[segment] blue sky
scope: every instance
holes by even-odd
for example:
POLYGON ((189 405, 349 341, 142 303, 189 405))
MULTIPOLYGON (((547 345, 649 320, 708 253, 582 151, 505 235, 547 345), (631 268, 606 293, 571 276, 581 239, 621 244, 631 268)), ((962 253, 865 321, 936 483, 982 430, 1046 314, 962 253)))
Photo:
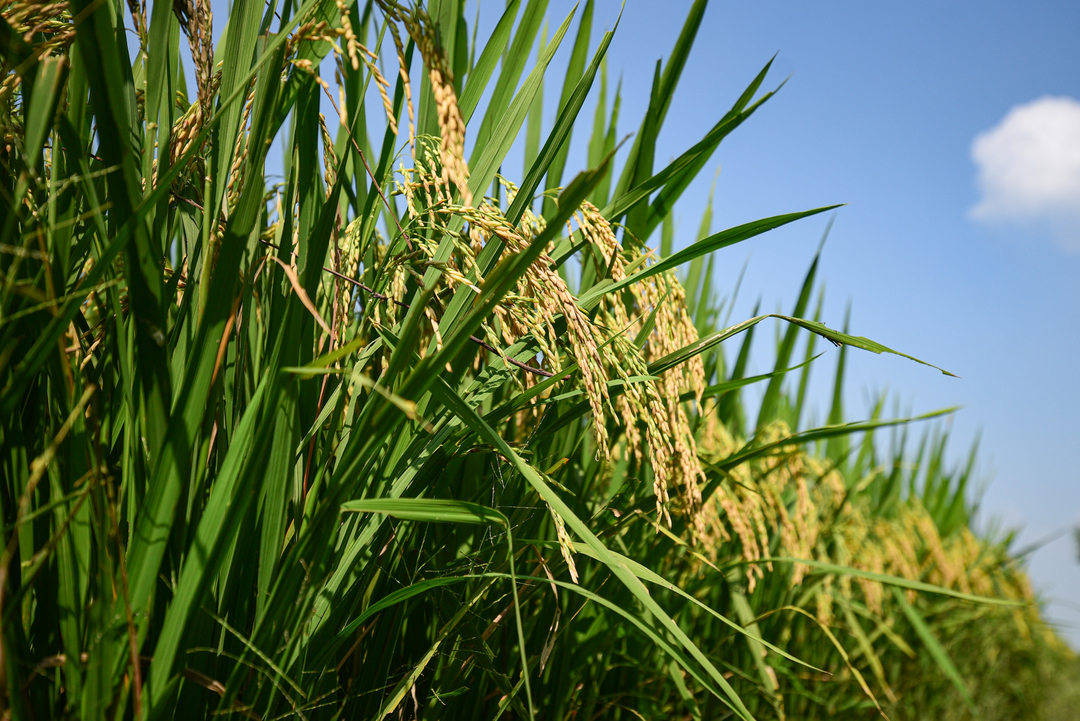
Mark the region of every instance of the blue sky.
MULTIPOLYGON (((768 90, 791 76, 780 92, 723 142, 713 160, 720 169, 713 231, 766 216, 841 202, 818 272, 827 285, 824 320, 838 328, 851 302, 851 330, 961 375, 959 380, 895 357, 850 353, 846 403, 851 419, 868 414, 871 400, 886 389, 905 411, 921 412, 957 405, 965 407, 947 421, 953 458, 959 464, 981 431, 982 443, 976 475, 984 488, 979 523, 1021 528, 1017 549, 1080 523, 1080 362, 1080 186, 1080 120, 1079 3, 866 2, 712 2, 709 7, 659 142, 658 165, 676 156, 704 135, 775 52, 768 90), (1023 159, 1030 135, 1051 146, 1050 169, 1045 158, 1023 159), (1038 180, 1056 172, 1067 188, 1024 188, 1024 172, 1038 180), (971 155, 978 136, 985 135, 982 172, 971 155), (1036 103, 1046 97, 1078 102, 1036 103)), ((729 292, 748 257, 750 262, 732 318, 749 317, 759 298, 765 310, 790 309, 828 219, 820 215, 720 252, 716 281, 729 292)), ((635 131, 645 109, 654 63, 671 51, 691 1, 655 3, 629 0, 607 56, 611 79, 624 78, 620 135, 635 131)), ((1080 648, 1080 565, 1070 532, 1034 552, 1028 569, 1066 637, 1080 648)), ((706 171, 677 207, 676 247, 694 240, 713 173, 706 171)), ((818 418, 825 416, 837 352, 818 360, 814 393, 818 418)), ((593 15, 595 35, 614 25, 621 3, 600 0, 593 15)), ((756 346, 759 373, 771 370, 772 333, 763 332, 756 346)), ((578 131, 568 171, 583 167, 587 121, 578 131)), ((494 24, 502 3, 482 3, 481 37, 494 24)), ((553 0, 548 8, 553 29, 574 5, 553 0)), ((556 60, 565 64, 572 35, 556 60)), ((556 97, 548 97, 550 130, 556 97)))
MULTIPOLYGON (((1080 525, 1080 373, 1080 43, 1080 2, 918 2, 904 3, 712 2, 660 137, 657 164, 665 163, 704 136, 773 54, 777 54, 765 90, 791 77, 780 92, 722 143, 710 168, 676 206, 676 248, 693 241, 715 168, 719 168, 713 231, 767 216, 842 202, 818 270, 827 285, 824 322, 839 328, 850 302, 852 331, 955 372, 960 380, 902 359, 851 352, 845 401, 850 419, 866 416, 876 395, 887 390, 903 411, 919 413, 960 404, 964 409, 947 420, 953 460, 959 463, 982 432, 977 476, 983 487, 979 524, 1021 528, 1017 548, 1080 525)), ((758 299, 765 310, 789 310, 828 220, 820 215, 720 252, 716 285, 729 294, 744 263, 750 262, 732 318, 749 317, 758 299)), ((692 2, 628 0, 607 58, 611 81, 624 80, 619 136, 635 131, 644 112, 654 63, 670 52, 692 2)), ((1069 532, 1033 552, 1028 570, 1066 637, 1080 649, 1080 564, 1069 532)), ((837 352, 829 352, 815 367, 811 400, 819 420, 825 416, 837 352)), ((594 105, 589 103, 573 142, 566 176, 586 166, 584 150, 594 105)), ((597 0, 592 48, 620 14, 620 2, 597 0)), ((771 371, 772 332, 758 333, 753 372, 771 371)), ((481 2, 480 38, 495 25, 504 3, 481 2)), ((571 2, 551 0, 548 13, 553 29, 572 10, 571 2)), ((558 78, 570 53, 575 24, 551 68, 558 78)), ((521 177, 519 147, 503 170, 510 178, 521 177)), ((227 3, 215 0, 215 36, 223 27, 227 3)), ((546 102, 545 132, 552 127, 556 96, 546 102)))

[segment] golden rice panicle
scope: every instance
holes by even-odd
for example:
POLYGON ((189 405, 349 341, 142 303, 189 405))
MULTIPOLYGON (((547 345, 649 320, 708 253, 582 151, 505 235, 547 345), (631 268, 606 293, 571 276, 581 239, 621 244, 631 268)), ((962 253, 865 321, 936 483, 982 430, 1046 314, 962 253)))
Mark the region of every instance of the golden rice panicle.
MULTIPOLYGON (((931 514, 914 498, 905 499, 890 515, 876 515, 867 497, 851 494, 842 474, 826 460, 809 455, 805 449, 784 446, 775 456, 743 464, 731 470, 704 507, 706 547, 714 558, 727 542, 736 542, 739 547, 722 551, 739 556, 747 564, 745 581, 751 593, 769 567, 760 562, 766 549, 779 545, 774 554, 838 564, 873 573, 892 575, 977 594, 1032 600, 1027 575, 1006 563, 1005 551, 979 539, 966 527, 944 537, 931 514)), ((818 621, 831 625, 837 598, 859 600, 872 613, 885 618, 891 598, 882 584, 867 578, 825 573, 813 593, 818 621)), ((701 436, 701 451, 705 457, 722 460, 744 445, 719 424, 713 432, 701 436)), ((779 422, 763 430, 764 443, 781 439, 790 432, 779 422)), ((811 567, 793 563, 789 581, 793 586, 802 583, 811 567)), ((1020 635, 1035 633, 1023 610, 1013 610, 1020 635)), ((909 589, 904 591, 910 603, 917 602, 917 593, 909 589)))
POLYGON ((834 600, 833 595, 834 577, 831 575, 826 575, 822 584, 815 595, 816 616, 819 622, 826 626, 832 625, 833 613, 833 604, 834 600))
POLYGON ((916 515, 906 503, 896 519, 880 519, 877 535, 882 539, 885 547, 886 557, 890 559, 890 572, 909 578, 920 578, 919 551, 916 545, 918 538, 915 528, 916 515))
MULTIPOLYGON (((818 520, 823 507, 812 500, 808 475, 820 476, 823 472, 814 466, 805 453, 792 453, 781 467, 778 476, 780 482, 774 485, 775 492, 772 498, 782 522, 782 533, 781 544, 786 555, 797 558, 811 558, 817 541, 819 525, 818 520), (789 509, 783 500, 793 492, 794 502, 789 509)), ((790 585, 793 587, 801 583, 810 568, 804 564, 793 564, 790 585)))
POLYGON ((190 150, 201 129, 202 119, 201 105, 198 101, 189 105, 181 116, 175 121, 171 130, 169 154, 170 164, 175 164, 176 161, 190 150))
POLYGON ((969 582, 972 592, 981 595, 989 595, 993 593, 994 586, 993 577, 992 555, 987 553, 982 544, 969 528, 964 527, 960 532, 957 543, 961 548, 961 552, 967 561, 969 582))
MULTIPOLYGON (((580 379, 594 419, 593 434, 599 456, 610 459, 611 445, 607 425, 608 414, 617 412, 625 423, 629 454, 651 459, 658 515, 669 522, 672 506, 688 517, 700 536, 706 531, 701 514, 700 482, 704 478, 688 416, 677 397, 688 389, 699 392, 704 383, 702 370, 671 372, 659 380, 634 378, 648 375, 648 359, 663 356, 696 340, 696 330, 683 313, 684 297, 674 275, 664 275, 639 284, 628 304, 611 301, 601 308, 599 326, 585 316, 546 252, 519 279, 517 286, 494 310, 495 322, 482 326, 483 335, 492 347, 514 343, 528 334, 535 340, 547 366, 559 370, 561 345, 580 367, 580 379), (663 332, 655 333, 643 351, 628 340, 629 332, 668 297, 674 300, 663 316, 663 332), (607 390, 608 377, 618 377, 627 384, 615 410, 607 390), (556 319, 561 317, 566 326, 561 338, 556 335, 556 319), (674 507, 669 496, 673 487, 679 491, 674 507)), ((414 156, 414 168, 400 170, 399 192, 406 196, 410 221, 454 242, 454 253, 441 265, 441 283, 455 290, 466 284, 476 293, 483 279, 467 280, 476 270, 475 257, 493 238, 503 242, 507 253, 523 252, 543 228, 543 221, 527 211, 516 226, 511 226, 493 200, 485 199, 477 206, 451 200, 442 152, 425 143, 414 156), (452 216, 467 223, 467 233, 449 233, 452 216)), ((610 225, 590 203, 577 215, 580 228, 594 243, 614 278, 625 277, 626 260, 610 225)), ((438 245, 415 232, 412 239, 430 262, 438 245)), ((501 179, 510 203, 518 190, 513 184, 501 179)), ((752 520, 752 513, 746 528, 763 527, 763 519, 752 520)), ((437 331, 436 319, 430 318, 432 333, 437 331)), ((432 142, 445 146, 445 136, 432 142)))
POLYGON ((944 547, 936 524, 931 516, 923 510, 917 499, 912 499, 908 502, 914 506, 916 512, 914 526, 923 545, 927 552, 922 570, 927 573, 932 583, 951 588, 958 584, 964 590, 964 569, 956 564, 948 555, 944 547))
POLYGON ((625 392, 619 400, 620 413, 625 424, 628 445, 628 454, 641 458, 646 452, 651 462, 656 500, 657 520, 663 519, 670 528, 672 523, 670 513, 670 489, 672 485, 672 458, 671 429, 667 424, 666 409, 654 383, 650 380, 630 382, 632 376, 647 376, 648 370, 638 348, 620 335, 614 337, 609 345, 604 347, 604 359, 625 384, 625 392), (635 426, 642 421, 646 424, 645 449, 640 448, 642 436, 635 426))
POLYGON ((771 528, 779 533, 781 547, 790 552, 796 551, 800 545, 800 540, 793 520, 783 497, 785 493, 789 488, 790 474, 788 464, 780 464, 776 470, 766 476, 759 485, 765 511, 771 528))
MULTIPOLYGON (((52 0, 18 0, 4 4, 3 16, 14 32, 27 44, 32 44, 39 58, 48 55, 58 56, 65 55, 75 37, 75 27, 68 2, 52 0)), ((18 79, 20 73, 11 73, 18 79)))
MULTIPOLYGON (((398 51, 403 80, 407 80, 407 74, 404 68, 405 53, 395 23, 402 24, 419 50, 424 61, 433 96, 441 139, 440 148, 441 172, 444 181, 455 184, 461 196, 463 205, 470 206, 473 201, 468 185, 469 171, 464 156, 465 123, 459 107, 452 70, 443 48, 439 44, 435 24, 421 7, 408 8, 388 0, 379 0, 379 4, 386 15, 398 51)), ((415 128, 410 97, 410 139, 415 140, 415 128)))
MULTIPOLYGON (((887 558, 876 538, 865 544, 858 553, 856 567, 862 570, 879 574, 887 573, 887 558)), ((883 604, 884 590, 880 582, 857 576, 856 580, 861 590, 864 601, 869 609, 875 613, 881 614, 883 610, 883 604)))
MULTIPOLYGON (((37 0, 21 0, 6 3, 1 13, 16 35, 33 45, 37 57, 42 58, 48 56, 61 57, 66 56, 75 37, 75 29, 68 3, 37 0)), ((11 154, 16 137, 24 135, 23 120, 25 116, 22 105, 25 93, 19 92, 22 74, 12 71, 3 73, 0 77, 0 138, 0 151, 11 154)), ((59 99, 59 111, 64 112, 68 106, 66 86, 59 99)), ((51 160, 45 168, 48 173, 51 160)), ((29 197, 26 202, 34 203, 29 197)))
POLYGON ((362 47, 353 29, 350 16, 349 5, 343 0, 335 0, 336 7, 338 8, 341 25, 341 31, 345 41, 345 51, 350 61, 351 67, 354 72, 359 70, 360 60, 359 56, 360 52, 358 48, 362 47))
POLYGON ((587 316, 581 311, 562 278, 545 264, 534 264, 535 273, 526 273, 526 279, 537 289, 543 310, 549 325, 554 326, 554 316, 561 312, 566 322, 572 352, 579 365, 585 390, 594 417, 593 430, 599 456, 610 458, 610 441, 607 430, 605 407, 611 407, 607 389, 608 376, 599 356, 596 339, 597 334, 587 316))
POLYGON ((561 516, 552 508, 550 504, 546 504, 550 513, 555 527, 561 554, 563 557, 572 580, 576 585, 579 581, 579 577, 573 555, 574 551, 572 541, 565 527, 565 524, 561 516))
POLYGON ((170 134, 171 139, 169 148, 170 162, 174 162, 189 151, 212 111, 213 101, 219 76, 214 73, 214 51, 212 39, 212 13, 210 0, 173 0, 173 10, 187 38, 195 69, 196 101, 188 106, 182 116, 175 121, 170 134))
MULTIPOLYGON (((728 491, 721 487, 714 494, 715 502, 724 511, 723 516, 740 542, 742 558, 750 563, 747 569, 761 575, 759 567, 753 562, 762 557, 762 552, 753 523, 752 514, 753 509, 756 504, 753 497, 746 498, 738 491, 728 491)), ((749 589, 753 593, 755 582, 754 573, 748 573, 749 589)))
POLYGON ((413 22, 407 24, 427 67, 429 80, 433 94, 441 139, 440 149, 443 179, 454 184, 461 194, 463 205, 472 205, 472 197, 468 186, 469 172, 464 156, 465 124, 458 103, 452 72, 445 54, 438 44, 434 25, 422 9, 416 9, 411 16, 413 22))
POLYGON ((212 108, 214 74, 214 55, 212 25, 213 17, 210 0, 173 0, 173 9, 187 37, 195 69, 197 93, 200 110, 199 129, 204 118, 208 118, 212 108))
MULTIPOLYGON (((766 570, 773 570, 770 563, 758 564, 774 540, 778 540, 782 555, 813 558, 818 539, 820 516, 829 515, 836 501, 831 485, 815 482, 815 487, 825 490, 821 498, 815 497, 807 477, 820 477, 827 471, 794 445, 780 448, 778 455, 742 464, 730 470, 701 512, 704 529, 702 537, 707 547, 716 548, 732 538, 738 541, 740 557, 748 563, 747 584, 751 593, 766 570)), ((743 445, 719 424, 715 433, 702 436, 704 443, 701 451, 705 456, 719 460, 729 456, 743 445)), ((774 423, 762 431, 761 440, 766 443, 776 441, 791 434, 784 423, 774 423)), ((809 569, 805 564, 794 564, 791 577, 792 585, 800 583, 809 569)))
POLYGON ((246 131, 249 125, 255 94, 254 83, 251 83, 244 107, 244 110, 233 151, 233 160, 229 168, 227 189, 228 205, 230 213, 235 209, 244 186, 244 180, 246 175, 243 171, 243 165, 248 153, 248 143, 249 135, 246 131))
MULTIPOLYGON (((359 272, 360 260, 360 239, 363 222, 358 218, 349 223, 341 234, 339 244, 340 272, 350 278, 356 278, 359 272)), ((350 283, 343 282, 339 284, 338 296, 336 301, 342 309, 340 316, 341 320, 339 327, 339 338, 344 338, 347 329, 351 321, 354 307, 354 286, 350 283)))
POLYGON ((326 196, 329 200, 330 193, 336 180, 338 165, 338 160, 334 148, 334 144, 327 127, 324 115, 319 112, 319 119, 320 131, 323 147, 324 175, 324 179, 326 187, 326 196))
MULTIPOLYGON (((605 419, 605 408, 611 408, 607 387, 608 376, 598 350, 599 332, 581 310, 559 273, 552 269, 553 262, 547 253, 542 253, 536 262, 529 267, 518 283, 515 294, 507 297, 497 314, 505 330, 532 334, 544 348, 543 336, 547 335, 547 348, 554 350, 558 344, 555 328, 555 318, 561 314, 566 324, 565 338, 571 354, 579 366, 586 396, 594 417, 593 432, 599 455, 606 458, 610 457, 610 446, 605 419)), ((461 249, 476 254, 495 236, 505 244, 507 252, 523 252, 530 242, 521 232, 530 233, 535 229, 527 225, 523 228, 512 227, 494 205, 485 201, 478 208, 467 205, 447 206, 445 212, 459 215, 470 227, 469 244, 461 249)), ((557 368, 558 354, 545 352, 545 360, 550 359, 557 368)), ((507 337, 506 341, 513 342, 517 337, 507 337)))
MULTIPOLYGON (((702 517, 700 484, 704 477, 689 419, 679 400, 684 390, 693 390, 699 401, 704 387, 704 370, 700 357, 695 357, 678 369, 667 372, 658 381, 646 380, 641 391, 628 389, 619 402, 630 455, 641 456, 642 445, 647 446, 653 470, 658 512, 671 524, 667 505, 670 484, 679 489, 679 511, 690 520, 696 535, 705 534, 705 523, 702 517), (636 427, 635 418, 646 420, 646 432, 644 440, 636 427)), ((643 349, 627 343, 618 358, 639 360, 636 375, 647 375, 647 364, 697 340, 696 328, 686 315, 685 295, 674 273, 667 273, 629 286, 628 292, 635 317, 630 318, 625 301, 618 297, 606 298, 601 314, 613 332, 635 337, 649 314, 655 312, 657 322, 643 349)), ((583 236, 590 241, 599 257, 598 276, 609 275, 616 282, 625 279, 627 260, 611 225, 592 203, 585 202, 577 215, 583 236)), ((613 360, 610 365, 619 366, 619 360, 613 360)))
MULTIPOLYGON (((725 543, 732 540, 738 541, 740 557, 749 563, 747 570, 748 589, 752 592, 758 578, 763 577, 760 567, 754 562, 762 557, 763 549, 767 547, 767 539, 759 539, 753 517, 760 495, 752 491, 754 480, 750 464, 742 464, 728 471, 726 480, 719 485, 702 510, 702 516, 706 531, 704 536, 705 546, 715 558, 725 543)), ((728 432, 726 428, 720 426, 717 435, 707 437, 709 448, 702 450, 711 457, 720 458, 725 457, 736 451, 742 444, 728 432)))
MULTIPOLYGON (((412 96, 412 88, 405 48, 401 38, 400 32, 396 24, 388 21, 387 25, 390 31, 396 50, 398 62, 398 71, 402 84, 408 121, 408 141, 415 152, 416 137, 415 112, 412 96)), ((397 127, 395 119, 393 127, 397 127)))

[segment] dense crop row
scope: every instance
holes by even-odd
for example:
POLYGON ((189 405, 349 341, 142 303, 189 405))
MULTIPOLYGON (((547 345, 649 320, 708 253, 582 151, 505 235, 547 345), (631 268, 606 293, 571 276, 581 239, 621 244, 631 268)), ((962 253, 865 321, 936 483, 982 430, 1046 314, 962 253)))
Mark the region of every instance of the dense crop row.
POLYGON ((765 67, 706 136, 661 168, 654 147, 705 9, 698 1, 654 83, 649 110, 615 163, 618 93, 610 108, 604 63, 611 32, 592 48, 592 0, 538 44, 546 2, 512 0, 489 39, 473 36, 460 0, 434 0, 424 10, 387 1, 235 2, 216 47, 209 3, 22 2, 4 4, 0 24, 3 217, 0 221, 0 508, 6 545, 0 567, 2 699, 8 718, 197 718, 220 712, 255 718, 771 718, 775 717, 1012 718, 1050 716, 1054 668, 1072 658, 1041 621, 1026 578, 1004 543, 971 532, 970 467, 948 469, 940 433, 907 443, 908 418, 845 423, 839 394, 847 352, 896 352, 816 321, 814 260, 792 315, 760 315, 727 327, 712 277, 713 252, 829 208, 766 218, 714 233, 708 209, 699 235, 673 253, 671 208, 722 141, 767 100, 765 67), (806 380, 821 338, 840 348, 836 399, 826 427, 802 428, 806 380), (774 373, 745 377, 751 336, 770 317, 783 328, 774 373), (569 173, 568 146, 587 96, 599 93, 585 169, 569 173), (498 172, 519 135, 524 137, 525 176, 511 181, 498 172), (268 186, 264 166, 273 141, 284 147, 285 183, 268 186), (540 135, 544 86, 560 99, 555 127, 540 135), (546 69, 560 47, 571 57, 560 90, 546 69), (755 382, 767 386, 759 408, 744 407, 740 389, 755 382), (889 426, 896 433, 889 453, 875 433, 889 426), (337 123, 319 113, 324 97, 334 105, 337 123))

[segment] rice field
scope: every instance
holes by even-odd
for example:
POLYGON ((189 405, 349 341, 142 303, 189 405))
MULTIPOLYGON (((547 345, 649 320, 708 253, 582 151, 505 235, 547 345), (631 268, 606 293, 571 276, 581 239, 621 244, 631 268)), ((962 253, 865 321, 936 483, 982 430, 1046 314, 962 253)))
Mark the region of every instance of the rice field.
POLYGON ((192 719, 214 715, 258 719, 716 719, 1071 719, 1078 705, 1078 660, 1047 623, 1010 539, 973 530, 975 449, 967 465, 949 465, 943 410, 915 418, 887 417, 884 397, 868 419, 852 420, 841 401, 847 353, 895 354, 949 373, 862 336, 823 325, 815 257, 791 311, 728 321, 732 289, 713 286, 712 269, 725 248, 837 207, 808 208, 715 231, 710 204, 694 237, 675 237, 672 209, 718 148, 778 90, 767 62, 707 134, 665 165, 655 146, 706 4, 696 2, 655 77, 624 79, 653 87, 643 118, 623 118, 605 58, 615 28, 593 45, 592 0, 566 18, 548 17, 544 0, 510 0, 490 37, 479 37, 465 2, 236 1, 223 19, 203 0, 155 4, 24 0, 0 8, 3 207, 0 236, 0 500, 4 545, 0 571, 0 708, 9 719, 192 719), (807 377, 826 348, 836 360, 834 400, 825 426, 804 426, 807 377), (778 333, 771 373, 747 376, 751 338, 765 329, 778 333), (284 148, 284 183, 266 178, 270 147, 284 148), (523 177, 501 175, 508 153, 524 150, 523 177), (558 97, 557 121, 545 135, 537 118, 558 97), (573 134, 588 136, 588 158, 568 153, 573 134), (570 55, 566 75, 547 72, 557 52, 570 55), (761 402, 743 396, 756 383, 761 402))

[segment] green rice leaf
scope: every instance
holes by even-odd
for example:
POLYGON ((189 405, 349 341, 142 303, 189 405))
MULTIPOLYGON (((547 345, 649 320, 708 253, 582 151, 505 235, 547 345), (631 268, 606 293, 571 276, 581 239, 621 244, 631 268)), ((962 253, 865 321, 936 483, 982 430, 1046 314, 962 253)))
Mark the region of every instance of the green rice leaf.
POLYGON ((262 417, 262 403, 272 384, 264 379, 243 416, 234 442, 211 492, 195 535, 195 547, 201 551, 189 556, 181 569, 175 593, 168 607, 154 654, 155 663, 150 677, 149 692, 153 705, 167 703, 166 689, 171 683, 177 657, 185 648, 185 633, 198 604, 204 600, 228 549, 241 528, 240 521, 253 499, 252 487, 265 476, 260 471, 259 454, 251 451, 266 442, 273 425, 256 423, 262 417))
POLYGON ((839 437, 845 437, 855 433, 869 431, 879 428, 905 425, 914 422, 936 418, 956 412, 957 408, 951 407, 908 418, 862 421, 827 426, 794 433, 775 441, 758 445, 753 439, 741 449, 717 464, 717 467, 728 470, 753 458, 768 454, 773 451, 788 446, 799 445, 816 441, 839 437))
POLYGON ((504 515, 496 510, 475 503, 443 499, 405 498, 376 498, 345 502, 341 508, 347 512, 385 514, 401 520, 474 524, 493 524, 509 527, 509 521, 504 515))
POLYGON ((899 588, 893 587, 891 591, 896 602, 900 607, 931 655, 934 661, 940 669, 959 691, 969 709, 974 714, 978 713, 966 683, 953 662, 926 622, 916 609, 909 603, 899 588))
MULTIPOLYGON (((585 71, 585 64, 591 35, 594 5, 594 0, 586 0, 562 88, 562 94, 559 101, 560 115, 572 106, 585 71)), ((546 190, 550 193, 560 186, 570 146, 571 126, 551 162, 547 174, 546 190)), ((619 19, 614 28, 603 37, 601 48, 594 58, 593 65, 599 65, 606 53, 606 49, 611 35, 617 30, 619 19)), ((553 199, 545 196, 543 215, 549 216, 554 214, 553 199)), ((598 164, 605 153, 594 160, 590 157, 590 165, 598 164)), ((596 72, 596 67, 591 67, 590 72, 593 77, 596 72)), ((593 78, 587 80, 590 87, 593 78)))
POLYGON ((976 603, 999 606, 1015 607, 1024 606, 1025 602, 965 593, 939 586, 892 575, 875 573, 855 568, 813 560, 785 557, 771 557, 757 560, 756 563, 796 563, 806 565, 821 572, 858 577, 892 586, 948 596, 976 603))
MULTIPOLYGON (((754 643, 770 650, 802 666, 821 672, 821 670, 791 655, 760 637, 760 630, 746 627, 747 621, 742 625, 732 621, 643 565, 613 550, 609 550, 609 553, 640 579, 671 591, 686 599, 754 643)), ((591 546, 576 541, 574 547, 577 553, 602 561, 591 546)))
POLYGON ((485 137, 483 131, 477 136, 477 145, 469 162, 470 170, 469 189, 473 195, 478 196, 489 186, 515 140, 535 97, 540 90, 547 67, 562 41, 573 17, 572 11, 558 29, 542 53, 514 99, 500 116, 491 133, 485 137))
MULTIPOLYGON (((511 37, 511 32, 522 0, 509 0, 503 13, 488 39, 480 57, 471 69, 459 99, 459 108, 467 125, 487 86, 490 78, 511 37)), ((529 18, 535 18, 535 1, 529 5, 529 18)), ((534 22, 530 19, 526 22, 534 22)))
MULTIPOLYGON (((440 378, 432 388, 437 397, 486 442, 492 443, 538 493, 555 511, 625 586, 667 633, 671 634, 691 657, 705 669, 708 678, 724 692, 720 697, 740 718, 749 719, 753 718, 734 689, 712 663, 676 623, 655 602, 637 577, 611 553, 608 549, 552 490, 539 474, 470 408, 464 404, 440 378)), ((683 666, 693 673, 693 667, 683 666)))
MULTIPOLYGON (((618 24, 617 20, 615 28, 604 35, 591 63, 584 73, 577 71, 579 78, 571 93, 567 93, 569 86, 564 89, 564 98, 560 105, 560 112, 555 124, 535 162, 531 164, 514 201, 506 212, 507 221, 514 224, 519 222, 524 210, 545 174, 549 175, 549 187, 551 175, 557 172, 561 178, 562 166, 555 163, 561 158, 564 164, 569 147, 571 132, 583 104, 590 91, 597 71, 606 53, 618 24)), ((558 215, 552 200, 547 198, 544 205, 544 217, 554 217, 558 215)), ((573 65, 582 41, 579 29, 579 37, 571 61, 573 65)), ((591 8, 591 0, 586 7, 586 15, 582 21, 583 29, 587 24, 587 18, 591 8)), ((597 165, 603 164, 602 158, 597 165)), ((585 63, 582 56, 581 64, 585 63)))

